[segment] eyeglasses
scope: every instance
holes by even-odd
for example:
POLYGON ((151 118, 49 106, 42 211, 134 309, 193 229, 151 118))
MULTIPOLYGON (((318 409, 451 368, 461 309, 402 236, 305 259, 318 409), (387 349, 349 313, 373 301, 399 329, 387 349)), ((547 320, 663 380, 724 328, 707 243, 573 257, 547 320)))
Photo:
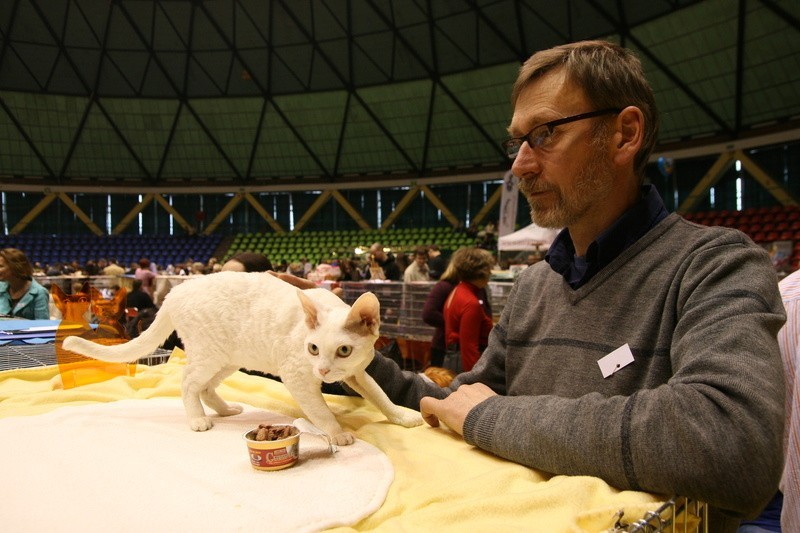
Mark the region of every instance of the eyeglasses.
POLYGON ((564 118, 553 120, 537 126, 521 137, 511 138, 503 142, 502 146, 506 154, 510 159, 514 159, 518 153, 523 143, 527 142, 531 148, 538 147, 544 147, 551 143, 553 139, 553 135, 556 127, 565 124, 577 121, 609 114, 616 114, 620 112, 621 108, 608 108, 579 114, 564 118))

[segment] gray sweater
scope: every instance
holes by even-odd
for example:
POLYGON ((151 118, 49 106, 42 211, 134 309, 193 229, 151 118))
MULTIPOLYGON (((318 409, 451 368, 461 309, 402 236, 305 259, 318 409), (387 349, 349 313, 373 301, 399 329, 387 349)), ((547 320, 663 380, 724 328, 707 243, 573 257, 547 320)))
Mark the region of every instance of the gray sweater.
POLYGON ((598 476, 617 488, 693 497, 736 515, 755 515, 775 492, 781 475, 784 390, 782 366, 776 336, 785 319, 774 270, 765 251, 736 230, 695 225, 674 214, 666 218, 576 291, 542 261, 525 270, 517 280, 498 324, 493 328, 488 347, 473 370, 457 377, 450 389, 440 389, 380 356, 367 369, 396 403, 419 410, 419 399, 426 395, 444 397, 461 384, 483 382, 499 394, 472 409, 464 422, 465 441, 513 461, 555 474, 598 476), (596 361, 627 342, 635 362, 604 379, 596 361))

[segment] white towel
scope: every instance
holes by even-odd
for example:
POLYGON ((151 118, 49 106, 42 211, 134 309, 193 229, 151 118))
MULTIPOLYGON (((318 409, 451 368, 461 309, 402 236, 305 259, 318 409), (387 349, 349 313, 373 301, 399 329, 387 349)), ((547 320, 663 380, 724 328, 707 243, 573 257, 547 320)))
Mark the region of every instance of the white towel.
POLYGON ((293 467, 278 471, 257 471, 250 466, 243 434, 261 423, 288 423, 292 419, 245 405, 243 414, 225 418, 216 417, 214 429, 201 433, 189 430, 181 400, 158 398, 66 407, 41 415, 0 419, 0 496, 3 530, 16 532, 35 531, 313 531, 341 525, 352 525, 381 507, 395 474, 387 456, 361 439, 331 455, 323 438, 301 434, 299 462, 293 467))

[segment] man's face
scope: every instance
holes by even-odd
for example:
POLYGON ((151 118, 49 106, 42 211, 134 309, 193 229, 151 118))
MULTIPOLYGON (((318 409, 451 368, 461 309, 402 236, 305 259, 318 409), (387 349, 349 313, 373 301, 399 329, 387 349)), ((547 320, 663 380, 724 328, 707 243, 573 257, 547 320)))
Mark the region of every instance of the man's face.
MULTIPOLYGON (((530 205, 532 221, 541 226, 556 229, 591 222, 594 214, 603 210, 604 201, 612 191, 614 175, 603 144, 594 140, 592 129, 598 118, 578 121, 555 127, 550 141, 547 145, 533 148, 524 142, 512 166, 512 170, 520 179, 520 189, 530 205)), ((525 135, 534 128, 549 121, 594 110, 581 90, 568 83, 562 71, 554 71, 533 82, 522 91, 517 102, 509 131, 514 138, 525 135)))
POLYGON ((423 266, 427 264, 427 255, 424 253, 420 253, 415 255, 415 260, 416 262, 419 266, 423 266))

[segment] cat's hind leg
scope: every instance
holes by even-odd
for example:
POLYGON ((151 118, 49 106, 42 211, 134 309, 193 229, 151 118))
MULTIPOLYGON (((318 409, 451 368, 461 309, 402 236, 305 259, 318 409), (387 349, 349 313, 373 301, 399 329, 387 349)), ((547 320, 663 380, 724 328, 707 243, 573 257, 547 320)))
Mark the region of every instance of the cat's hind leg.
POLYGON ((207 400, 211 396, 211 400, 207 405, 218 412, 218 406, 224 411, 230 408, 214 391, 224 377, 230 373, 227 368, 221 369, 217 366, 193 364, 189 363, 186 367, 181 387, 182 391, 182 398, 190 427, 194 431, 205 431, 213 428, 213 421, 206 415, 201 401, 201 397, 207 400), (208 390, 211 386, 211 394, 210 396, 208 390), (226 405, 223 409, 219 403, 226 405))
POLYGON ((230 416, 240 414, 243 410, 242 406, 235 404, 229 404, 217 394, 216 389, 225 378, 234 372, 238 370, 238 367, 225 367, 214 376, 204 389, 200 391, 200 398, 204 404, 211 408, 221 416, 230 416))

